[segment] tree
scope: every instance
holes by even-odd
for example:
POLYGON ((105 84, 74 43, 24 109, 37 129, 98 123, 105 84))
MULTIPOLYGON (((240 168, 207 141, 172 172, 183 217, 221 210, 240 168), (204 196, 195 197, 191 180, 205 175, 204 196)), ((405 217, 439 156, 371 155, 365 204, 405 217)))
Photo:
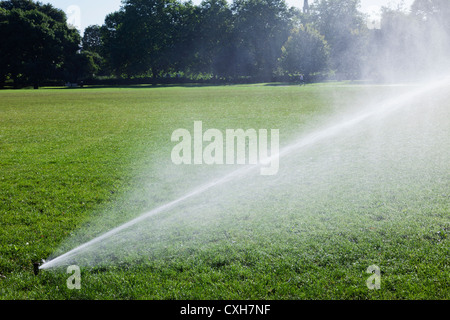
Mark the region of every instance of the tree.
POLYGON ((230 69, 230 49, 233 45, 232 36, 233 29, 232 18, 232 12, 226 0, 203 0, 199 6, 199 17, 197 23, 196 30, 197 36, 194 49, 195 53, 195 58, 192 63, 197 72, 214 75, 220 77, 228 77, 230 69))
POLYGON ((0 3, 2 10, 0 14, 0 31, 2 42, 0 49, 0 55, 2 78, 8 77, 14 81, 15 86, 31 84, 37 89, 45 79, 55 79, 62 70, 66 57, 75 54, 79 48, 80 36, 77 30, 67 28, 65 12, 49 5, 45 5, 28 0, 8 0, 0 3))
MULTIPOLYGON (((1 89, 5 85, 5 81, 10 77, 9 71, 9 67, 8 63, 10 59, 10 57, 8 57, 8 52, 6 47, 2 44, 1 46, 0 44, 0 87, 1 89)), ((6 37, 5 31, 8 29, 8 14, 7 10, 1 7, 0 8, 0 39, 5 39, 6 37)))
POLYGON ((103 39, 107 53, 106 58, 111 64, 112 68, 117 75, 134 76, 143 76, 152 75, 155 79, 162 74, 170 71, 177 61, 176 50, 180 48, 179 44, 180 38, 178 31, 183 30, 180 19, 184 16, 180 13, 181 3, 175 0, 125 0, 122 7, 119 11, 109 15, 106 19, 103 34, 103 39))
POLYGON ((408 79, 414 74, 414 69, 418 71, 423 68, 421 60, 416 60, 422 55, 418 52, 422 51, 420 47, 423 40, 422 30, 416 22, 408 13, 407 11, 400 7, 395 9, 384 7, 382 10, 382 17, 379 44, 378 56, 373 59, 377 64, 377 72, 380 78, 386 81, 395 81, 408 79))
POLYGON ((68 81, 72 83, 77 83, 86 79, 93 78, 100 70, 102 62, 102 59, 97 53, 88 51, 83 51, 69 57, 66 61, 64 69, 64 78, 68 81))
POLYGON ((308 20, 312 22, 315 28, 324 36, 330 47, 330 61, 332 69, 347 78, 358 78, 360 73, 360 68, 364 63, 364 49, 367 43, 367 27, 365 23, 364 15, 359 10, 360 4, 360 0, 319 0, 311 5, 308 20))
POLYGON ((87 74, 83 78, 87 77, 91 77, 94 75, 110 75, 111 71, 105 58, 106 52, 103 35, 104 30, 102 26, 96 25, 92 25, 85 28, 84 34, 82 40, 82 46, 81 53, 84 54, 84 61, 88 63, 86 70, 90 70, 90 71, 82 74, 87 74), (92 76, 87 76, 90 74, 92 76))
POLYGON ((449 68, 450 62, 450 58, 448 54, 450 50, 450 1, 446 0, 415 0, 411 8, 411 15, 416 21, 423 33, 423 39, 422 46, 427 49, 423 51, 423 55, 427 60, 428 67, 432 69, 433 72, 439 72, 443 70, 445 66, 449 68), (428 50, 429 48, 433 48, 433 50, 428 50))
POLYGON ((101 34, 103 46, 105 63, 112 74, 119 76, 127 73, 127 67, 130 53, 127 49, 127 45, 132 45, 128 41, 125 33, 121 31, 125 14, 123 10, 119 10, 106 16, 104 25, 101 28, 101 34))
POLYGON ((411 15, 417 18, 421 21, 426 22, 435 23, 439 25, 448 32, 450 32, 450 22, 448 18, 450 14, 450 1, 446 0, 415 0, 411 7, 411 15))
POLYGON ((301 26, 292 30, 291 34, 282 49, 282 55, 280 61, 282 69, 287 73, 291 75, 303 75, 307 76, 327 70, 329 55, 329 47, 326 41, 322 35, 310 25, 301 26))
POLYGON ((84 33, 82 40, 82 49, 85 51, 94 52, 102 56, 103 50, 102 31, 101 26, 96 25, 92 25, 85 28, 84 33))
POLYGON ((236 35, 237 59, 238 69, 244 71, 244 75, 251 75, 262 81, 271 81, 276 68, 278 59, 281 54, 281 48, 288 38, 291 27, 291 13, 288 9, 284 0, 235 0, 232 7, 233 12, 235 17, 234 24, 236 35))
POLYGON ((381 79, 392 81, 421 78, 445 71, 449 68, 450 64, 448 53, 450 49, 450 31, 447 17, 450 13, 450 2, 437 0, 416 0, 413 4, 410 12, 404 8, 400 7, 396 8, 384 7, 382 11, 382 18, 381 29, 378 33, 375 49, 372 56, 376 71, 381 79))
POLYGON ((191 2, 187 2, 183 3, 177 3, 174 7, 172 13, 172 18, 170 40, 169 45, 165 54, 167 68, 163 70, 165 72, 169 70, 175 72, 182 71, 186 74, 194 75, 199 72, 202 72, 200 66, 202 62, 197 52, 198 44, 201 38, 200 29, 201 10, 198 6, 194 6, 191 2))

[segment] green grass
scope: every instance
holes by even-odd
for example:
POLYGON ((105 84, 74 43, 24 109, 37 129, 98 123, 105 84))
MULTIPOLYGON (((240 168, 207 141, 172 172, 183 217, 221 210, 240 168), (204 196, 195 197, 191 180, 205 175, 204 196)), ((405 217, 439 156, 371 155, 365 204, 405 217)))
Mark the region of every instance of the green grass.
MULTIPOLYGON (((170 161, 172 131, 179 128, 193 129, 193 121, 200 120, 210 128, 280 128, 282 146, 310 131, 342 111, 365 104, 368 99, 378 99, 402 89, 379 86, 346 86, 318 85, 302 87, 253 85, 249 86, 134 88, 90 88, 80 89, 0 90, 0 299, 450 299, 449 244, 449 203, 448 112, 444 110, 441 117, 430 117, 430 121, 437 121, 428 136, 441 132, 435 139, 421 141, 422 133, 413 132, 413 141, 404 133, 400 142, 390 139, 384 128, 362 131, 356 136, 348 133, 333 140, 330 145, 318 146, 299 156, 308 167, 297 176, 269 185, 273 188, 248 198, 236 200, 237 191, 222 195, 207 213, 200 212, 155 224, 164 240, 133 260, 124 259, 113 265, 82 269, 82 290, 67 290, 65 270, 44 271, 34 277, 32 263, 72 245, 71 238, 88 240, 94 235, 173 199, 216 175, 220 168, 208 167, 174 167, 170 161), (370 291, 366 286, 367 268, 374 264, 381 267, 382 290, 370 291), (373 147, 378 137, 381 141, 377 148, 393 153, 379 155, 373 147), (365 156, 354 160, 353 154, 365 156)), ((410 119, 391 123, 392 133, 398 124, 407 132, 410 119)), ((295 167, 295 161, 291 159, 285 165, 295 167)), ((431 103, 443 103, 443 99, 431 103)))

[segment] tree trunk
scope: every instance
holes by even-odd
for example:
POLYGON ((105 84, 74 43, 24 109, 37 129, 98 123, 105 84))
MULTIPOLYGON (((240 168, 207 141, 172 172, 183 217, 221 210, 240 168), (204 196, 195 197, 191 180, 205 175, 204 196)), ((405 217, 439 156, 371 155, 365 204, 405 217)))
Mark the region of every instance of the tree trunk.
POLYGON ((157 77, 158 73, 156 69, 157 68, 152 68, 152 86, 156 86, 157 84, 157 77))

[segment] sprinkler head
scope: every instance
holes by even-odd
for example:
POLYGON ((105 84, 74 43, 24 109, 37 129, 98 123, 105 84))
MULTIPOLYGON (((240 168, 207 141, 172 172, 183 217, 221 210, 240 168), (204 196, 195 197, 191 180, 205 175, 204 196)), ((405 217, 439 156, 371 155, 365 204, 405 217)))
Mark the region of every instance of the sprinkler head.
POLYGON ((33 262, 33 268, 35 276, 38 276, 40 271, 40 263, 35 262, 34 264, 33 262))

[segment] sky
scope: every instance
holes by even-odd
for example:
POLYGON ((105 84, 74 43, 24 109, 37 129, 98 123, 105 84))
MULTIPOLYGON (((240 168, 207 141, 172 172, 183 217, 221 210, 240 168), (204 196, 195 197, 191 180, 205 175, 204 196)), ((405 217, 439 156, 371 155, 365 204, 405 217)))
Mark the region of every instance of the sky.
MULTIPOLYGON (((41 0, 39 2, 50 3, 54 6, 63 10, 67 13, 68 17, 70 23, 82 31, 89 25, 102 25, 107 14, 117 11, 121 5, 121 0, 41 0)), ((372 15, 376 20, 377 13, 382 6, 387 6, 396 7, 399 3, 403 2, 408 9, 414 0, 361 0, 361 11, 372 15)), ((289 6, 303 7, 303 0, 285 0, 289 6)), ((202 1, 200 0, 192 0, 196 4, 202 1)), ((314 0, 310 0, 311 4, 314 0)))

